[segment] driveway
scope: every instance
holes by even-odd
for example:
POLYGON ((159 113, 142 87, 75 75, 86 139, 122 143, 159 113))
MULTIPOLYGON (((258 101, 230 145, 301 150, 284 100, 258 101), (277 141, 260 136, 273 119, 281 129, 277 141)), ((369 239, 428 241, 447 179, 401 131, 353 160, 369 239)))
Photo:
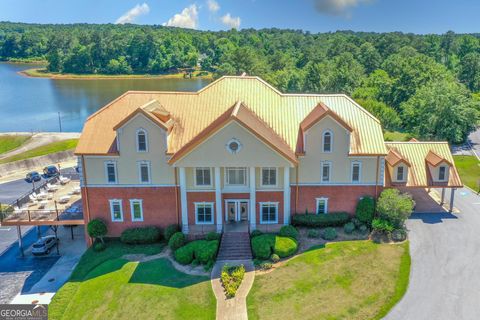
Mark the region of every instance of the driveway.
MULTIPOLYGON (((461 212, 457 214, 443 213, 417 213, 412 216, 407 223, 409 230, 411 256, 412 262, 409 287, 404 297, 384 319, 418 320, 425 319, 449 319, 467 320, 480 318, 480 197, 475 194, 467 188, 456 190, 455 199, 455 207, 461 212)), ((446 201, 449 201, 450 192, 447 191, 446 201)))

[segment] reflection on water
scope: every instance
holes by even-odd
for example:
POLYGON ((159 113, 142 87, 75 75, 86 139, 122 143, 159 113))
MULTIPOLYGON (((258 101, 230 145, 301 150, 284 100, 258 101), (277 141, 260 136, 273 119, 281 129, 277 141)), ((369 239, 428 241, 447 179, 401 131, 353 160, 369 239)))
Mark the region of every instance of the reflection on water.
POLYGON ((63 131, 81 131, 85 119, 91 114, 126 91, 131 90, 196 91, 208 84, 209 80, 199 79, 190 80, 186 79, 125 79, 95 80, 67 80, 63 79, 55 80, 43 78, 29 78, 20 75, 16 72, 35 66, 29 65, 0 63, 0 131, 59 131, 58 111, 61 115, 63 131))

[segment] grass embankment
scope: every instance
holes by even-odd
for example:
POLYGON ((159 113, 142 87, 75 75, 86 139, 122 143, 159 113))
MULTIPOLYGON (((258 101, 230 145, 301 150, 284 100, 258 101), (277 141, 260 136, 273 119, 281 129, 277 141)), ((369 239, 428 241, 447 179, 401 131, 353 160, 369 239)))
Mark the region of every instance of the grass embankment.
POLYGON ((480 190, 478 184, 480 180, 480 163, 475 156, 465 156, 459 155, 457 156, 453 156, 457 170, 459 174, 464 185, 466 185, 476 191, 480 190))
POLYGON ((216 301, 212 291, 209 277, 190 276, 177 271, 168 260, 163 258, 141 263, 128 261, 120 257, 126 254, 145 254, 149 255, 159 253, 163 246, 159 244, 129 246, 116 241, 107 243, 107 249, 102 252, 95 252, 90 248, 83 256, 73 272, 70 279, 55 295, 49 307, 49 319, 215 319, 216 301))
MULTIPOLYGON (((184 79, 184 72, 173 73, 169 74, 127 74, 121 75, 99 74, 83 74, 63 73, 49 72, 44 68, 33 68, 31 69, 24 70, 20 72, 20 73, 26 76, 33 77, 39 77, 57 79, 184 79)), ((212 79, 213 77, 212 73, 203 71, 195 71, 192 75, 192 79, 212 79)))
POLYGON ((401 298, 407 289, 410 270, 410 259, 408 242, 401 244, 376 244, 370 241, 347 241, 328 244, 324 247, 315 247, 291 260, 269 273, 257 276, 247 299, 249 319, 381 319, 401 298))
POLYGON ((0 160, 0 164, 8 163, 16 161, 23 160, 31 158, 50 154, 58 152, 70 150, 75 148, 78 142, 78 139, 68 139, 66 140, 58 141, 47 144, 16 155, 2 159, 0 160))
POLYGON ((19 147, 30 139, 32 137, 29 135, 4 135, 0 136, 0 154, 13 150, 19 147))
POLYGON ((413 136, 409 133, 402 132, 398 131, 385 131, 384 133, 384 137, 385 141, 402 141, 400 142, 409 141, 412 137, 413 136))

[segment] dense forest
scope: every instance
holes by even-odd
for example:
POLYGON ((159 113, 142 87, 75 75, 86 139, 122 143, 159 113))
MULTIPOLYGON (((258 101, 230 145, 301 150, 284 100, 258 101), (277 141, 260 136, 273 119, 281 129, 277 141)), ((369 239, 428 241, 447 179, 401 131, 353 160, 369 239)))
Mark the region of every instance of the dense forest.
POLYGON ((461 143, 477 124, 480 108, 480 35, 455 34, 451 32, 441 35, 421 35, 397 33, 362 33, 356 32, 314 33, 292 30, 267 29, 259 30, 247 29, 216 32, 191 30, 158 26, 120 25, 89 25, 85 24, 63 25, 42 25, 0 22, 0 60, 47 60, 47 70, 54 72, 89 74, 162 74, 200 66, 202 70, 213 72, 216 77, 243 73, 260 76, 284 92, 347 93, 381 120, 386 129, 406 131, 419 138, 433 140, 446 139, 453 143, 461 143))

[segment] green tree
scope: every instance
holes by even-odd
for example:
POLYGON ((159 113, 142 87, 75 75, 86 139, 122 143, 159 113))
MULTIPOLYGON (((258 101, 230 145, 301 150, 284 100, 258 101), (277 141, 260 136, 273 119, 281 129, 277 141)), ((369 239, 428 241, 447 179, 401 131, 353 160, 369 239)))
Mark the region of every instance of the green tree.
POLYGON ((100 219, 93 219, 88 223, 87 227, 87 231, 89 236, 96 239, 98 238, 103 244, 104 242, 104 238, 108 232, 107 227, 104 221, 100 219))
POLYGON ((398 130, 402 126, 402 121, 396 110, 390 107, 383 102, 369 98, 367 99, 355 99, 359 104, 372 114, 379 119, 385 129, 393 131, 398 130))
POLYGON ((382 60, 382 58, 377 49, 369 42, 366 42, 360 46, 359 51, 360 51, 359 55, 358 60, 364 67, 366 72, 369 74, 380 67, 382 60))
POLYGON ((415 203, 410 195, 406 193, 402 193, 397 189, 385 189, 380 195, 377 202, 377 211, 379 218, 392 224, 396 228, 403 228, 406 220, 411 215, 415 203))
POLYGON ((460 63, 459 77, 460 81, 464 83, 471 91, 476 92, 480 91, 480 53, 474 52, 466 54, 463 58, 460 63))

